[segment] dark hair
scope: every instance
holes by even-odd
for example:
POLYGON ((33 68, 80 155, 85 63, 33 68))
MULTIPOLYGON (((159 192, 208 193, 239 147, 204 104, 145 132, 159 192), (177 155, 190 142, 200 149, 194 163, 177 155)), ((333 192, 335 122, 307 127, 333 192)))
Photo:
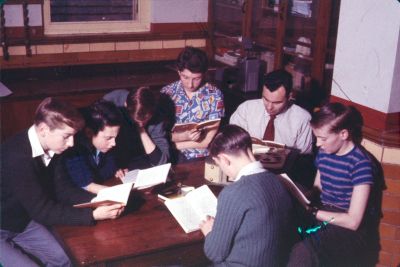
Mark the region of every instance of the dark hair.
POLYGON ((202 50, 189 46, 188 46, 184 48, 184 49, 179 55, 177 59, 176 65, 178 70, 182 72, 185 68, 186 69, 193 73, 200 73, 204 74, 207 71, 208 67, 208 59, 206 53, 202 50))
POLYGON ((238 126, 234 125, 228 125, 223 127, 219 133, 215 137, 209 146, 209 151, 211 156, 214 157, 221 153, 225 153, 233 155, 237 155, 241 152, 245 152, 249 149, 251 149, 252 143, 251 138, 248 132, 242 128, 238 126))
POLYGON ((152 90, 148 87, 141 87, 137 89, 132 89, 129 93, 127 97, 126 104, 127 102, 127 108, 131 117, 134 122, 141 123, 148 121, 152 118, 155 113, 158 101, 156 96, 152 90))
POLYGON ((355 144, 360 144, 362 140, 362 133, 363 119, 361 114, 355 107, 351 106, 347 106, 343 104, 339 103, 328 103, 320 108, 317 112, 314 113, 310 122, 312 128, 320 128, 326 125, 330 125, 330 131, 334 133, 338 133, 345 128, 349 133, 350 138, 355 144))
POLYGON ((107 101, 103 100, 99 100, 94 103, 88 107, 82 110, 83 115, 86 123, 86 127, 92 131, 95 136, 100 131, 104 130, 105 126, 120 126, 122 122, 122 117, 121 113, 114 103, 107 101))
POLYGON ((286 96, 290 96, 289 95, 292 89, 293 79, 291 74, 285 70, 281 69, 277 70, 276 70, 269 73, 264 76, 264 85, 268 90, 272 92, 276 91, 279 87, 283 86, 286 92, 286 96))
POLYGON ((38 125, 43 122, 52 130, 58 128, 62 128, 66 125, 78 131, 84 127, 84 121, 81 115, 76 108, 69 104, 51 97, 47 97, 38 106, 35 113, 34 120, 34 124, 38 125))

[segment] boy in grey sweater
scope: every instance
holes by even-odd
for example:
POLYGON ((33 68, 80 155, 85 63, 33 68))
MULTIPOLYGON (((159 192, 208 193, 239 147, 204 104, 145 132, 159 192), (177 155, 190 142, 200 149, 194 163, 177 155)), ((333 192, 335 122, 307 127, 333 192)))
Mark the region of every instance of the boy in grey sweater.
POLYGON ((251 150, 251 139, 248 133, 238 126, 228 125, 215 137, 209 148, 212 157, 222 170, 226 174, 235 182, 222 190, 218 198, 217 214, 215 218, 208 217, 201 225, 201 230, 205 236, 204 250, 207 257, 212 261, 215 266, 282 266, 286 263, 291 237, 296 231, 291 225, 292 202, 289 194, 275 175, 264 169, 260 163, 256 161, 251 150))

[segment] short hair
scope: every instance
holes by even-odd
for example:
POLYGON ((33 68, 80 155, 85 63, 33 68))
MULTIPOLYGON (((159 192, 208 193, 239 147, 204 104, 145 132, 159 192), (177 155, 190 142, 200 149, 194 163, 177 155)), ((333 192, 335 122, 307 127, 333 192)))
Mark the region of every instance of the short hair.
POLYGON ((141 87, 137 89, 132 89, 129 93, 127 97, 126 104, 127 102, 127 108, 131 117, 133 121, 138 122, 143 122, 147 121, 151 119, 155 113, 158 102, 155 93, 148 87, 141 87))
POLYGON ((95 136, 101 131, 107 126, 120 126, 122 123, 122 116, 120 111, 114 103, 107 101, 103 100, 99 100, 94 103, 88 107, 82 109, 82 113, 85 119, 86 127, 92 131, 95 136))
POLYGON ((215 158, 219 153, 224 153, 232 155, 237 155, 243 152, 247 152, 248 149, 251 149, 252 143, 251 138, 248 132, 242 128, 236 125, 227 125, 222 128, 220 132, 216 135, 211 143, 210 142, 209 149, 210 155, 215 158))
POLYGON ((283 86, 286 92, 286 96, 290 96, 289 95, 292 89, 293 81, 292 75, 284 69, 281 69, 270 72, 264 76, 264 85, 268 90, 272 92, 276 91, 279 87, 283 86))
POLYGON ((350 138, 355 144, 360 144, 362 140, 362 133, 363 119, 361 113, 353 106, 347 106, 343 104, 339 103, 328 103, 323 106, 316 112, 312 116, 310 123, 312 128, 317 129, 322 127, 326 125, 330 125, 330 131, 334 133, 338 133, 345 128, 349 133, 350 138))
POLYGON ((208 59, 206 53, 202 50, 189 46, 188 46, 184 48, 184 49, 179 55, 177 59, 176 65, 178 70, 182 72, 185 68, 186 69, 193 73, 200 73, 205 74, 208 69, 208 59))
POLYGON ((84 121, 81 115, 77 109, 68 103, 59 100, 51 97, 47 97, 39 104, 35 112, 34 123, 37 127, 40 123, 45 123, 51 130, 64 128, 66 125, 78 131, 84 127, 84 121))

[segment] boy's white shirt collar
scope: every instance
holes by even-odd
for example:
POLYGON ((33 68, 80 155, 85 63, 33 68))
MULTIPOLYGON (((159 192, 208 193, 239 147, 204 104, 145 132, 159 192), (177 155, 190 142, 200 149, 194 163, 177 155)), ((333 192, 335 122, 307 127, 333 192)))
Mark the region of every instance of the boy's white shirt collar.
POLYGON ((51 151, 50 149, 48 153, 45 153, 43 148, 40 142, 34 125, 33 125, 29 128, 28 132, 28 136, 32 150, 32 158, 34 158, 40 156, 42 159, 45 166, 48 166, 51 160, 55 153, 56 152, 51 151))
POLYGON ((255 174, 258 173, 264 172, 265 170, 261 163, 259 161, 255 161, 246 165, 240 170, 238 174, 234 180, 235 182, 239 180, 242 176, 255 174))

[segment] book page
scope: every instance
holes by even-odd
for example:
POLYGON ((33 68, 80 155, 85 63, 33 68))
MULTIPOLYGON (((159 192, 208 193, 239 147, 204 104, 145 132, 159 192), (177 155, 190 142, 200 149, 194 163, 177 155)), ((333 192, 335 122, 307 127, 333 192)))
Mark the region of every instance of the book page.
POLYGON ((197 123, 192 123, 192 122, 190 123, 178 123, 174 125, 171 131, 174 132, 182 132, 189 131, 196 128, 197 127, 197 123))
POLYGON ((120 180, 124 183, 135 183, 139 172, 139 169, 135 169, 133 170, 132 170, 126 173, 124 177, 120 180))
POLYGON ((166 163, 168 164, 165 164, 146 169, 140 170, 139 170, 135 183, 134 188, 143 189, 163 183, 165 183, 171 166, 171 163, 166 163))
POLYGON ((199 124, 195 127, 199 130, 212 129, 218 127, 219 122, 220 124, 221 119, 213 119, 215 120, 210 120, 204 121, 200 123, 197 123, 199 124))
POLYGON ((192 206, 187 201, 186 197, 182 197, 178 198, 172 199, 167 199, 164 203, 177 221, 182 228, 187 233, 194 231, 199 230, 199 226, 201 222, 201 219, 194 210, 192 206))
POLYGON ((255 145, 256 145, 260 147, 278 148, 285 148, 286 146, 285 144, 273 141, 266 140, 262 140, 258 138, 254 137, 251 137, 253 147, 255 145))
POLYGON ((132 188, 133 183, 123 183, 125 184, 121 184, 110 187, 105 188, 100 190, 95 198, 92 199, 91 202, 74 205, 74 207, 82 208, 89 207, 96 207, 104 205, 110 205, 118 203, 121 203, 126 205, 132 188))
POLYGON ((206 219, 207 214, 208 215, 214 217, 215 217, 216 213, 217 203, 217 199, 210 189, 207 185, 203 185, 188 193, 185 197, 195 211, 201 219, 202 220, 206 219))
POLYGON ((267 153, 269 152, 271 148, 267 146, 258 144, 252 144, 252 150, 253 154, 258 154, 267 153))
POLYGON ((91 202, 95 202, 107 200, 112 201, 118 202, 126 204, 128 200, 130 192, 132 188, 133 183, 123 183, 125 184, 121 184, 106 188, 100 190, 97 195, 91 202))
POLYGON ((288 174, 281 174, 277 176, 281 179, 281 180, 290 193, 305 207, 306 207, 311 204, 311 203, 303 193, 295 184, 287 175, 288 174))
POLYGON ((115 204, 120 204, 122 203, 108 200, 104 200, 104 201, 93 202, 89 202, 80 204, 77 204, 73 205, 73 207, 78 208, 96 208, 102 206, 107 206, 115 204))

